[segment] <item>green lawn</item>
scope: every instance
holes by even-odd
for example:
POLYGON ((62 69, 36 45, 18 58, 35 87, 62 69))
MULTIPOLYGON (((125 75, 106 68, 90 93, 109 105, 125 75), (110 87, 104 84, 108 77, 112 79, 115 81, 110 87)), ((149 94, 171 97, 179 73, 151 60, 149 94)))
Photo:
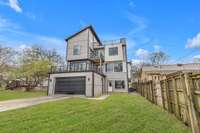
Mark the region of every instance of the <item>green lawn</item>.
POLYGON ((0 90, 0 101, 9 100, 17 99, 22 98, 27 98, 41 96, 45 96, 46 94, 46 92, 28 92, 18 91, 4 90, 0 90))
POLYGON ((99 101, 76 98, 53 102, 51 102, 23 109, 21 109, 5 112, 0 113, 0 132, 5 133, 59 133, 135 133, 185 133, 189 132, 188 128, 185 126, 173 116, 167 113, 160 108, 152 104, 140 96, 131 94, 114 94, 103 101, 99 101))

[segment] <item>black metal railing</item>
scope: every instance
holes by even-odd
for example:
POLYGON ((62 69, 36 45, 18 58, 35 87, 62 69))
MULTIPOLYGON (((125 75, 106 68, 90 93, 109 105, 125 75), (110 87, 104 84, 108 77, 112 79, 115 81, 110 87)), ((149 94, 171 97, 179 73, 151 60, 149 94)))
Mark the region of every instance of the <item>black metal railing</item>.
POLYGON ((96 59, 94 60, 99 59, 104 60, 104 55, 99 51, 94 51, 90 53, 90 58, 92 59, 96 59))
POLYGON ((51 73, 60 73, 75 72, 89 72, 93 71, 91 72, 96 72, 100 74, 103 74, 102 69, 100 66, 97 66, 93 64, 89 64, 85 63, 83 64, 74 64, 62 66, 52 66, 51 69, 51 73))

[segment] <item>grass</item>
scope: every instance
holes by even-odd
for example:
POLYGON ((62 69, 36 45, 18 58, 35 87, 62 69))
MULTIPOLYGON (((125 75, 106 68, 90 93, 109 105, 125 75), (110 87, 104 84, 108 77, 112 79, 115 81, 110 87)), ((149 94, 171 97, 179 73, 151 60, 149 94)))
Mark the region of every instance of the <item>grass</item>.
POLYGON ((3 133, 69 133, 186 133, 190 130, 185 126, 173 116, 164 111, 160 108, 152 104, 140 96, 131 94, 114 94, 103 101, 99 101, 76 98, 42 104, 34 106, 27 108, 21 109, 5 112, 0 113, 0 132, 3 133))
POLYGON ((10 100, 22 98, 27 98, 41 96, 45 96, 46 94, 46 92, 38 92, 40 91, 34 92, 28 92, 18 91, 4 90, 0 90, 0 101, 10 100))

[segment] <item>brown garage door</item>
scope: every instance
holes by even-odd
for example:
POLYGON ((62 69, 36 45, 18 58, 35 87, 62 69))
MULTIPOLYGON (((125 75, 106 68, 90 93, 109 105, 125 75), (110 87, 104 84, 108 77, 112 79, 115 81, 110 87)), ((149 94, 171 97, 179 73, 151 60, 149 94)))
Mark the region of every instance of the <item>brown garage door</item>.
POLYGON ((60 78, 56 78, 55 90, 55 94, 85 94, 85 77, 62 77, 60 78))

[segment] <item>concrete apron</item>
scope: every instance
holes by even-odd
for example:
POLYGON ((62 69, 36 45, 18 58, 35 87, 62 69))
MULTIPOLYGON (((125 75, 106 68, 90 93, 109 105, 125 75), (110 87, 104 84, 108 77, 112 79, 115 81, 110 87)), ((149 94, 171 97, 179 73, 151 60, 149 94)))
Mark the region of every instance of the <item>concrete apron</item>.
POLYGON ((19 99, 15 100, 1 101, 0 104, 0 112, 16 109, 21 108, 27 107, 39 104, 53 101, 62 100, 67 99, 72 97, 64 95, 58 95, 60 96, 54 95, 56 96, 48 96, 33 98, 19 99))
POLYGON ((92 98, 89 98, 82 95, 55 95, 53 96, 46 96, 34 98, 19 99, 15 100, 0 101, 0 112, 2 112, 10 110, 22 108, 31 106, 43 103, 54 101, 62 100, 72 98, 81 98, 93 100, 105 100, 108 96, 109 98, 109 95, 105 95, 95 98, 96 97, 92 98))

